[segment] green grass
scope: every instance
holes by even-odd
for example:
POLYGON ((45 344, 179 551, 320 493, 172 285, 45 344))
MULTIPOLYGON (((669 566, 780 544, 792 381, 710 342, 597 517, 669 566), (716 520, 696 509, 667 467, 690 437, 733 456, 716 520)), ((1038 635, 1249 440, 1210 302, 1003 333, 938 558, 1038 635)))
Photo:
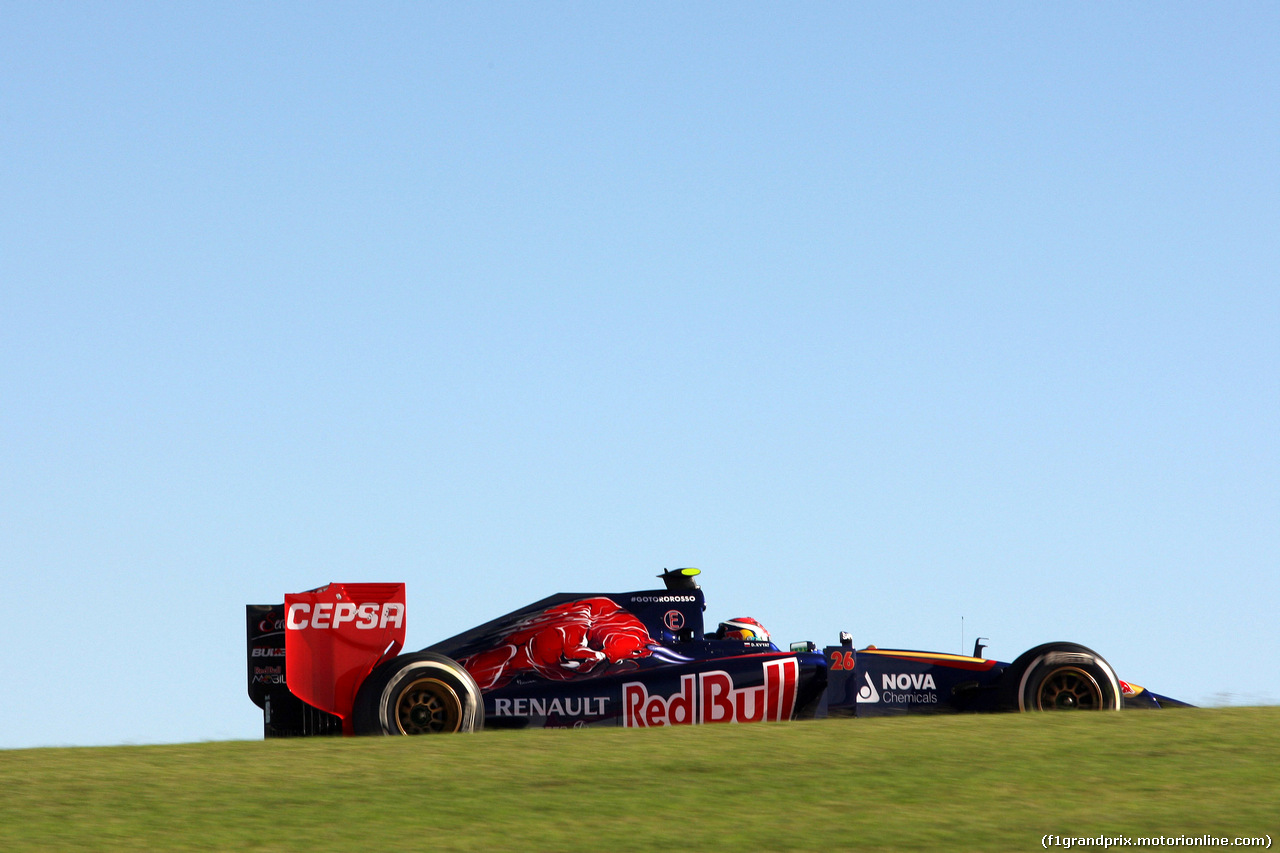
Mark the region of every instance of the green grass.
POLYGON ((0 850, 548 850, 617 851, 670 849, 807 850, 1032 850, 1044 835, 1276 835, 1280 827, 1280 707, 1106 714, 1048 714, 879 719, 665 729, 502 732, 438 738, 323 739, 130 747, 0 751, 0 850))

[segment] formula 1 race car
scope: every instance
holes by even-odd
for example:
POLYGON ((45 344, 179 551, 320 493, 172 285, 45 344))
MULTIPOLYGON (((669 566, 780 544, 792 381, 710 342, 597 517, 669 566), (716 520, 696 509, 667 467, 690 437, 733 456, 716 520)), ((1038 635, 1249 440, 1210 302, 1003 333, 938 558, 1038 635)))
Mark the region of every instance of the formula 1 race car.
POLYGON ((247 605, 249 696, 263 710, 265 737, 331 734, 422 734, 498 728, 573 728, 602 725, 633 727, 915 713, 1156 708, 1186 705, 1119 679, 1104 658, 1081 645, 1058 642, 1034 647, 1010 663, 983 658, 978 644, 972 656, 868 647, 855 650, 849 634, 819 652, 813 642, 794 643, 782 652, 754 618, 731 619, 704 634, 704 597, 691 568, 662 572, 665 589, 616 594, 556 594, 414 653, 399 655, 405 636, 405 588, 403 584, 332 584, 303 593, 287 595, 282 605, 247 605))

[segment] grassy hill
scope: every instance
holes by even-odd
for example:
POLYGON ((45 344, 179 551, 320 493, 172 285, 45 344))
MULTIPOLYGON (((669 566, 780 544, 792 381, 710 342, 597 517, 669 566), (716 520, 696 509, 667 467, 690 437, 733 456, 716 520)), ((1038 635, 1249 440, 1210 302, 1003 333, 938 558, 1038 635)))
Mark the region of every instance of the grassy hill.
POLYGON ((498 732, 435 738, 325 739, 129 747, 0 751, 0 850, 520 850, 617 851, 670 849, 801 850, 1039 850, 1042 836, 1159 835, 1259 836, 1280 831, 1280 707, 1104 714, 1051 714, 879 719, 665 729, 498 732))

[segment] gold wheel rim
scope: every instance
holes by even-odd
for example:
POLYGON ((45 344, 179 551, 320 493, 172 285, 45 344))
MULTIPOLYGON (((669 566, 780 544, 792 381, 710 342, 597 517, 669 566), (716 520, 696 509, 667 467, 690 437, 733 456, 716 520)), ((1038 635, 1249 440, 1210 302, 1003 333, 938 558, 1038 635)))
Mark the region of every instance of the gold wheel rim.
POLYGON ((412 682, 400 692, 395 708, 396 723, 401 733, 407 735, 450 733, 459 731, 462 721, 462 704, 453 688, 437 678, 422 678, 412 682))
POLYGON ((1038 710, 1102 710, 1102 690, 1094 677, 1079 667, 1070 666, 1055 669, 1044 678, 1037 691, 1036 706, 1038 710))

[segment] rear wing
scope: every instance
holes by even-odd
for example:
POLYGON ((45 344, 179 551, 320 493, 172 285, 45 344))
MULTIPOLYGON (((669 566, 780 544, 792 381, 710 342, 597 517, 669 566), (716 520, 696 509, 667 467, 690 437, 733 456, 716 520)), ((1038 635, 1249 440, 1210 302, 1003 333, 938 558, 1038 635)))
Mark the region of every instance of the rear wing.
POLYGON ((287 595, 283 604, 246 606, 248 691, 251 700, 263 710, 265 738, 352 733, 352 708, 361 683, 377 665, 397 655, 405 639, 405 587, 403 583, 331 584, 307 592, 287 595))

